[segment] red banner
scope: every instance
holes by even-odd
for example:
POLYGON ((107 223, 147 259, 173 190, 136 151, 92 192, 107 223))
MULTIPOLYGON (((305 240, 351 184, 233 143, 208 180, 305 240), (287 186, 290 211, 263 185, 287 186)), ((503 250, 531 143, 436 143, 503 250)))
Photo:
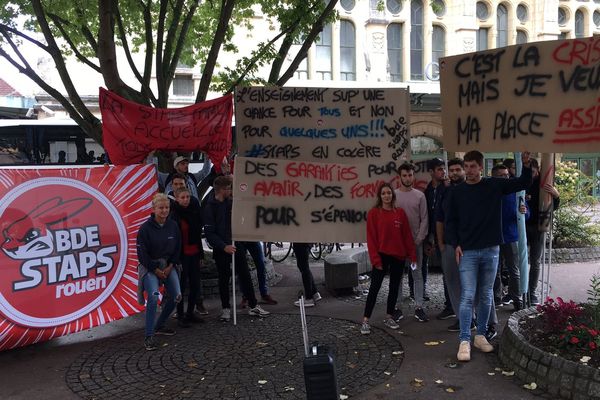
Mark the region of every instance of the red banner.
POLYGON ((136 295, 137 279, 136 237, 139 226, 147 219, 151 211, 151 198, 157 189, 156 173, 153 165, 123 167, 104 167, 80 169, 0 169, 0 228, 2 232, 0 258, 0 350, 22 346, 77 332, 140 312, 144 308, 138 304, 136 295))
POLYGON ((128 101, 105 89, 100 88, 99 101, 102 115, 104 146, 112 162, 116 165, 128 165, 141 162, 152 150, 160 150, 184 152, 201 151, 205 152, 216 166, 220 166, 223 158, 229 154, 232 142, 231 129, 233 110, 232 95, 176 109, 162 109, 145 106, 128 101))

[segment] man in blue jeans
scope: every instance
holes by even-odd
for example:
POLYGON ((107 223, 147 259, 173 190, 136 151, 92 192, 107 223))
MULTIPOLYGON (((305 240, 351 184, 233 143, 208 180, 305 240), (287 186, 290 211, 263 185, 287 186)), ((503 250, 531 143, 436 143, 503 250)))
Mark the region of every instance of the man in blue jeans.
POLYGON ((460 332, 459 337, 460 344, 457 356, 459 361, 470 361, 470 349, 472 313, 475 294, 478 293, 476 331, 473 346, 484 352, 493 352, 493 347, 485 338, 493 295, 493 286, 496 274, 499 252, 499 246, 502 242, 502 227, 501 204, 503 195, 527 189, 533 181, 530 166, 530 156, 528 152, 523 153, 523 173, 518 179, 482 178, 483 164, 483 154, 478 151, 470 151, 465 154, 464 161, 466 183, 453 188, 449 195, 448 201, 447 228, 456 242, 455 255, 459 270, 461 286, 461 297, 459 311, 460 332))

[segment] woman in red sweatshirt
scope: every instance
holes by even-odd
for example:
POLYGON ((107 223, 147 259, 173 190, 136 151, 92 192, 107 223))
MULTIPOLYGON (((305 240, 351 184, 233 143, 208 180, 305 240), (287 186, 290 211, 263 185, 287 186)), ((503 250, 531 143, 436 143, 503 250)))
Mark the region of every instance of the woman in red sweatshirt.
POLYGON ((387 302, 387 314, 384 324, 392 329, 398 329, 398 325, 392 316, 394 312, 406 258, 410 259, 411 263, 416 263, 416 252, 408 220, 404 211, 400 208, 395 207, 395 195, 392 186, 388 183, 384 183, 379 187, 376 205, 369 211, 367 219, 367 239, 368 251, 372 267, 371 283, 367 299, 361 330, 361 334, 370 334, 369 321, 384 277, 388 271, 390 275, 389 284, 389 290, 387 302))

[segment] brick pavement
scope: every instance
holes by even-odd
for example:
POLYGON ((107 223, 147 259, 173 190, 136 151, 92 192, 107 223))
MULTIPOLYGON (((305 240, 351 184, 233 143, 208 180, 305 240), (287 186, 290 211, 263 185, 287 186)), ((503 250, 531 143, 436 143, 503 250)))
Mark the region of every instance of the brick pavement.
MULTIPOLYGON (((262 320, 239 314, 237 327, 227 323, 211 320, 188 329, 180 329, 174 337, 158 337, 160 345, 158 351, 146 352, 142 345, 142 335, 138 331, 102 341, 79 355, 66 371, 66 383, 72 391, 84 399, 111 399, 170 398, 189 399, 193 398, 214 399, 305 399, 302 363, 304 352, 298 314, 274 314, 262 320)), ((376 327, 370 336, 360 336, 357 324, 344 320, 314 316, 308 316, 311 339, 334 347, 339 386, 343 394, 353 397, 391 379, 401 366, 404 352, 398 338, 376 327)))

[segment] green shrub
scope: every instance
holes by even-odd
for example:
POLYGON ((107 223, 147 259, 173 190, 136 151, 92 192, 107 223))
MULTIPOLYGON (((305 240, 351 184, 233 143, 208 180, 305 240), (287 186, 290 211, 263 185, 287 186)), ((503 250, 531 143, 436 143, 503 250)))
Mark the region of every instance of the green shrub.
POLYGON ((596 201, 593 196, 589 195, 595 182, 594 178, 588 177, 577 168, 575 162, 568 161, 556 162, 555 184, 560 194, 560 208, 554 213, 553 224, 553 248, 570 248, 594 246, 600 244, 600 227, 592 223, 591 218, 588 213, 596 201))

